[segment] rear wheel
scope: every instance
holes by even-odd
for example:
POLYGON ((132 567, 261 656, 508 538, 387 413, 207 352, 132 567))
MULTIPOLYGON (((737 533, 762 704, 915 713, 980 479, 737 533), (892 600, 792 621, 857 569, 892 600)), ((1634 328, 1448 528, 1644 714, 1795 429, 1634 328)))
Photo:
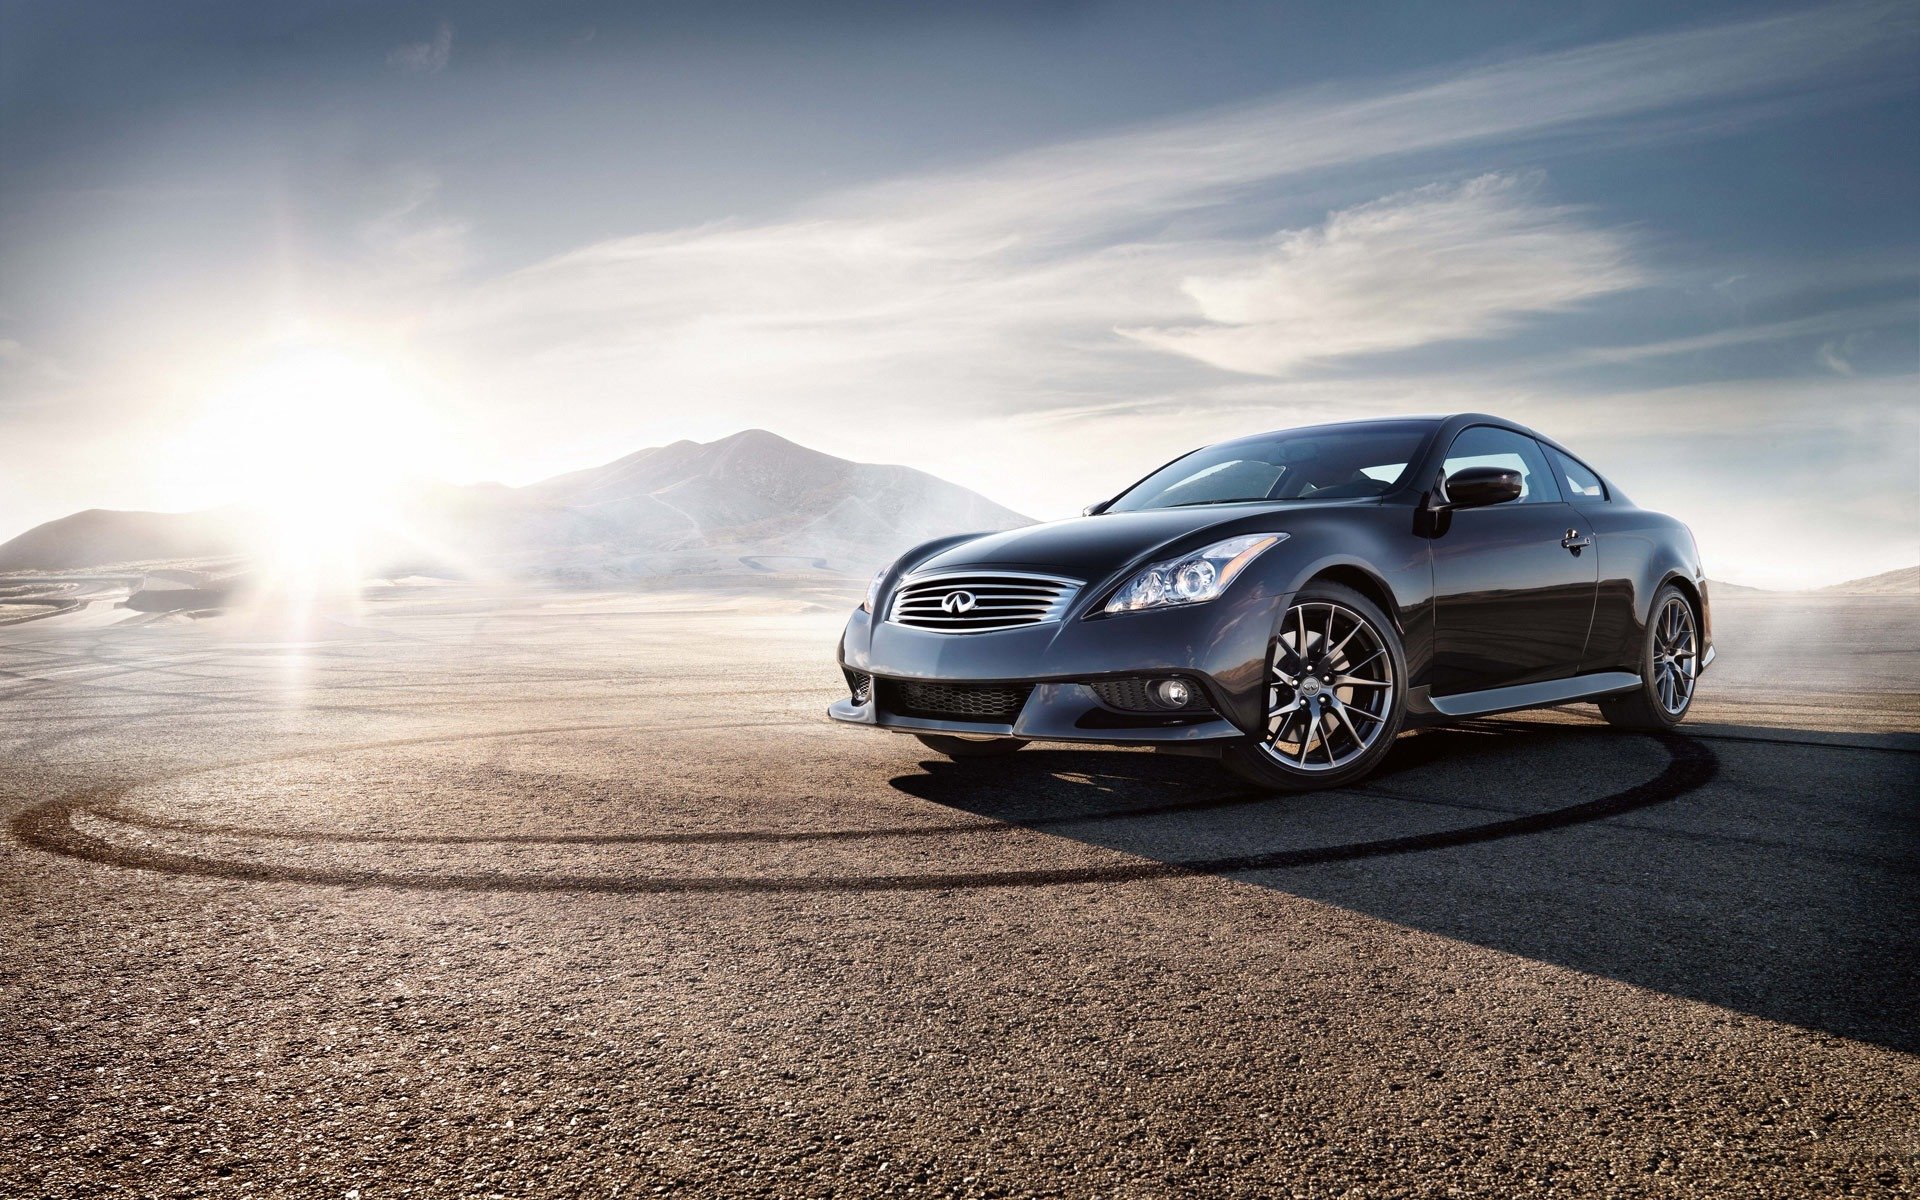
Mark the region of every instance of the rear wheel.
POLYGON ((1600 713, 1609 724, 1628 729, 1663 730, 1678 724, 1689 711, 1698 675, 1701 646, 1696 615, 1686 595, 1676 585, 1665 584, 1655 596, 1640 663, 1641 685, 1632 691, 1599 701, 1600 713))
POLYGON ((1023 748, 1026 744, 1025 740, 1013 738, 983 738, 979 739, 935 734, 916 734, 917 739, 934 751, 955 759, 995 757, 1013 753, 1023 748))
POLYGON ((1223 765, 1246 781, 1271 790, 1298 791, 1341 786, 1362 779, 1379 765, 1403 725, 1406 669, 1403 648, 1391 621, 1368 598, 1340 584, 1314 583, 1298 592, 1281 621, 1269 651, 1265 732, 1226 748, 1223 765))

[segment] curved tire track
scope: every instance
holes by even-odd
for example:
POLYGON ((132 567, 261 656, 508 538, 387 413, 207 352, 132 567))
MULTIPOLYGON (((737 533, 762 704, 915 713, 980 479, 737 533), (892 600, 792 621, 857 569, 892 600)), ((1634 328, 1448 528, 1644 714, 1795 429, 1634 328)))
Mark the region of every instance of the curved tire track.
MULTIPOLYGON (((131 787, 84 793, 35 805, 13 820, 10 830, 23 844, 54 854, 105 865, 185 876, 265 883, 511 893, 573 892, 615 894, 809 892, 813 893, 984 889, 1127 882, 1201 874, 1236 874, 1428 851, 1500 840, 1572 826, 1671 801, 1711 782, 1718 770, 1718 758, 1707 744, 1680 734, 1650 734, 1670 755, 1666 767, 1654 778, 1591 801, 1462 828, 1336 845, 1201 859, 1134 862, 1095 867, 950 873, 878 874, 855 876, 663 876, 517 875, 488 871, 402 873, 365 869, 289 866, 207 859, 170 851, 116 845, 76 829, 73 817, 89 812, 113 819, 114 805, 131 787)), ((418 739, 321 749, 259 761, 267 762, 386 747, 576 731, 573 727, 418 739)), ((889 836, 883 831, 811 831, 812 835, 852 838, 889 836)), ((1076 815, 1042 820, 1057 824, 1124 817, 1076 815)), ((803 840, 809 831, 798 834, 742 835, 787 840, 803 840)), ((177 778, 250 764, 226 764, 183 774, 177 778)), ((1235 796, 1221 799, 1228 805, 1266 798, 1235 796)), ((997 826, 1009 830, 1030 828, 1031 822, 997 826)), ((315 843, 349 840, 307 835, 315 843)), ((475 841, 510 843, 513 839, 481 838, 475 841)), ((941 831, 915 827, 916 834, 941 831)), ((680 835, 638 835, 657 839, 680 835)))

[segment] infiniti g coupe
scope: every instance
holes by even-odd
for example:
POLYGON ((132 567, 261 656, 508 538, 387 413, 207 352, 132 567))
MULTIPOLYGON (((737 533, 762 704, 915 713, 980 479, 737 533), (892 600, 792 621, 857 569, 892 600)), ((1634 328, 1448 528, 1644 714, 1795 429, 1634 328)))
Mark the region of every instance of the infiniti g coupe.
POLYGON ((829 709, 835 720, 914 735, 934 750, 957 758, 1012 752, 1032 740, 1135 745, 1218 756, 1231 771, 1262 788, 1293 790, 1349 784, 1376 768, 1404 726, 1591 700, 1609 723, 1630 729, 1665 730, 1686 716, 1699 674, 1713 659, 1706 581, 1691 532, 1674 518, 1640 508, 1567 448, 1510 420, 1468 413, 1451 417, 1362 421, 1286 430, 1213 445, 1182 456, 1074 519, 925 542, 878 573, 838 648, 848 693, 829 709))

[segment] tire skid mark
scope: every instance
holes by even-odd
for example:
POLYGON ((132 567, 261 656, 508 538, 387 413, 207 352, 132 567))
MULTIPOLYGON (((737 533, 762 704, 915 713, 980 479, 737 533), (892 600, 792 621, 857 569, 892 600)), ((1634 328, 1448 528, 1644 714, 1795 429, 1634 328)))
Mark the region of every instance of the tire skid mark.
MULTIPOLYGON (((116 824, 156 831, 307 844, 388 845, 679 845, 829 841, 938 835, 1006 834, 1021 830, 1205 812, 1272 802, 1280 797, 1268 792, 1246 791, 1192 800, 1083 813, 1048 815, 1013 820, 980 818, 973 821, 930 825, 791 831, 720 831, 677 833, 478 835, 431 835, 327 833, 201 822, 160 816, 113 804, 87 806, 85 814, 116 824)), ((458 742, 552 734, 551 729, 429 736, 425 738, 352 744, 197 768, 106 791, 121 798, 131 791, 201 776, 301 759, 416 745, 423 742, 458 742)), ((1512 808, 1415 796, 1367 786, 1341 789, 1349 794, 1427 806, 1518 815, 1512 808)), ((751 728, 786 725, 812 727, 813 721, 773 719, 762 722, 710 723, 655 728, 664 731, 751 728)), ((1416 744, 1436 731, 1416 731, 1407 741, 1416 744)), ((1431 751, 1416 751, 1421 766, 1437 756, 1431 751)), ((564 727, 592 731, 608 726, 593 724, 564 727)), ((93 729, 112 728, 115 723, 105 722, 93 729)), ((1395 752, 1404 764, 1405 748, 1395 752)), ((1537 728, 1516 724, 1515 731, 1537 728)))
MULTIPOLYGON (((1764 736, 1760 734, 1721 732, 1712 728, 1715 722, 1707 722, 1707 728, 1688 726, 1683 734, 1677 728, 1674 734, 1698 741, 1719 741, 1822 749, 1879 752, 1920 756, 1920 746, 1912 746, 1829 741, 1806 738, 1764 736)), ((1517 732, 1555 726, 1551 723, 1497 718, 1489 718, 1447 726, 1435 726, 1431 728, 1478 729, 1500 732, 1517 732)), ((1604 729, 1605 725, 1595 722, 1583 721, 1560 727, 1578 729, 1604 729)), ((1834 736, 1887 736, 1868 733, 1839 733, 1834 736)), ((1782 729, 1783 733, 1800 731, 1782 729)))
MULTIPOLYGON (((567 846, 777 844, 936 836, 994 836, 1071 826, 1148 819, 1161 816, 1193 814, 1273 803, 1285 797, 1253 791, 1154 805, 1027 818, 903 826, 809 830, 728 830, 676 833, 436 835, 326 833, 206 823, 157 816, 113 805, 85 807, 84 814, 107 822, 145 830, 314 845, 439 846, 567 846)), ((1377 791, 1355 786, 1342 792, 1395 802, 1468 811, 1515 814, 1516 810, 1377 791)))
MULTIPOLYGON (((534 728, 427 735, 411 738, 340 744, 284 751, 268 755, 204 765, 133 780, 81 793, 85 796, 119 799, 134 791, 211 774, 301 760, 422 745, 457 743, 529 736, 545 736, 575 731, 633 730, 641 723, 630 720, 534 728)), ((44 761, 46 748, 95 733, 125 728, 127 722, 149 719, 153 713, 122 719, 116 718, 32 738, 18 747, 44 761)), ((777 718, 765 720, 726 722, 697 722, 674 725, 646 725, 649 731, 668 732, 743 729, 811 725, 813 721, 777 718)), ((365 709, 363 715, 401 715, 405 710, 365 709)), ((260 713, 281 712, 269 707, 260 713)), ((364 711, 337 708, 333 711, 364 711)))
POLYGON ((1804 739, 1764 737, 1765 736, 1701 732, 1689 732, 1687 736, 1706 741, 1719 741, 1763 745, 1885 753, 1920 756, 1920 747, 1820 741, 1804 739))
MULTIPOLYGON (((1718 758, 1709 746, 1684 735, 1649 734, 1669 755, 1668 765, 1654 778, 1592 801, 1463 828, 1330 846, 1188 860, 1140 861, 1105 866, 954 873, 878 874, 854 876, 669 876, 515 875, 491 871, 412 873, 235 862, 147 848, 118 846, 80 831, 72 822, 76 815, 110 805, 130 789, 104 789, 46 802, 26 810, 11 823, 13 835, 26 845, 51 853, 104 865, 186 876, 260 883, 506 893, 670 894, 675 893, 839 893, 1017 888, 1129 882, 1208 874, 1231 875, 1459 847, 1568 827, 1671 801, 1709 783, 1718 771, 1718 758)), ((359 749, 577 731, 587 727, 573 726, 544 731, 524 730, 368 744, 359 749)), ((338 753, 347 748, 335 747, 261 760, 268 762, 338 753)))
POLYGON ((975 821, 907 826, 782 831, 776 830, 729 830, 677 833, 455 835, 328 834, 205 824, 150 816, 116 807, 89 807, 81 811, 92 817, 137 828, 257 840, 274 840, 313 844, 457 846, 472 845, 645 845, 772 844, 934 836, 1005 835, 1036 829, 1210 811, 1272 802, 1277 798, 1264 792, 1245 793, 1124 809, 1036 817, 1012 822, 981 818, 975 821))

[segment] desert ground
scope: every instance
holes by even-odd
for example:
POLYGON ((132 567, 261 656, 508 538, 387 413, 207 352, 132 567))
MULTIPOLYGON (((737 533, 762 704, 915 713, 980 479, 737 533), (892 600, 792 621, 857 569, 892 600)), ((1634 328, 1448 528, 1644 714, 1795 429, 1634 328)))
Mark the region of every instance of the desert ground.
POLYGON ((1718 660, 1680 736, 1621 735, 1580 707, 1405 734, 1383 774, 1357 789, 1279 799, 1249 793, 1205 760, 1044 746, 992 763, 948 764, 909 738, 831 726, 838 598, 800 595, 496 594, 426 586, 377 591, 358 610, 269 620, 137 616, 95 605, 0 630, 0 1089, 0 1194, 59 1196, 1049 1195, 1054 1196, 1891 1196, 1920 1184, 1920 598, 1729 597, 1716 605, 1718 660))

